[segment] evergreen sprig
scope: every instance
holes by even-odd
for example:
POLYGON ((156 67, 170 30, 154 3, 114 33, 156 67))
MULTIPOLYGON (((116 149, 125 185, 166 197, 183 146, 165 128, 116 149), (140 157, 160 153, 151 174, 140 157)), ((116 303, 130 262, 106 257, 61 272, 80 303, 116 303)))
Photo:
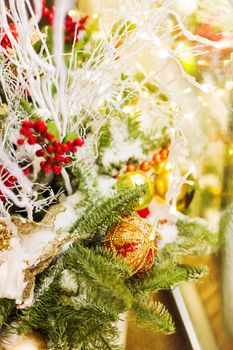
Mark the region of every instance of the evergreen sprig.
POLYGON ((183 265, 174 263, 173 260, 169 260, 164 263, 156 262, 153 267, 153 270, 143 274, 143 276, 139 279, 131 281, 131 288, 135 294, 141 295, 147 293, 156 292, 160 290, 165 290, 173 288, 179 284, 186 281, 193 281, 198 279, 204 276, 207 272, 207 268, 204 266, 191 266, 183 264, 183 265))
POLYGON ((88 233, 89 238, 94 237, 97 242, 101 242, 103 238, 112 226, 116 225, 122 218, 124 216, 131 213, 133 210, 133 208, 144 191, 144 186, 139 186, 134 189, 128 189, 121 191, 117 193, 111 197, 100 199, 97 204, 90 206, 83 217, 77 222, 73 225, 70 231, 72 233, 76 232, 80 235, 88 233))
POLYGON ((100 196, 100 194, 97 188, 97 184, 96 175, 89 164, 83 160, 82 160, 75 162, 75 168, 73 172, 72 185, 73 187, 77 189, 85 195, 85 204, 87 205, 95 202, 100 196))
POLYGON ((167 245, 161 252, 161 256, 165 257, 169 255, 169 256, 173 256, 174 260, 180 256, 189 255, 198 255, 208 254, 212 252, 217 250, 219 246, 219 236, 217 232, 210 231, 206 224, 204 220, 186 217, 186 218, 177 221, 176 225, 178 230, 178 236, 176 241, 167 245))
POLYGON ((78 279, 81 270, 81 279, 84 280, 91 290, 91 297, 97 300, 101 296, 103 300, 107 299, 109 304, 111 305, 111 309, 115 310, 116 316, 121 312, 129 308, 131 303, 131 295, 130 291, 124 283, 117 272, 105 257, 98 255, 91 249, 86 248, 79 244, 74 244, 66 253, 63 258, 64 262, 64 267, 67 268, 76 274, 78 279))
POLYGON ((13 310, 15 306, 15 302, 13 300, 7 299, 0 299, 0 330, 4 325, 13 310))
POLYGON ((133 309, 136 322, 141 326, 152 329, 157 332, 159 331, 168 334, 175 333, 175 327, 171 316, 164 305, 158 301, 154 301, 149 298, 145 298, 137 301, 133 304, 133 309))

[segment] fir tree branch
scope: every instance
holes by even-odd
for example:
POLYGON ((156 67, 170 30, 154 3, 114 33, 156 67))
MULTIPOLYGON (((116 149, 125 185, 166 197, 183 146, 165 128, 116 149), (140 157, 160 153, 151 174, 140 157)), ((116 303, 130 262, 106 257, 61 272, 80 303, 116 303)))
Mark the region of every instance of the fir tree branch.
POLYGON ((75 165, 75 169, 73 172, 74 176, 72 180, 71 179, 72 185, 75 189, 76 188, 85 195, 85 203, 86 205, 92 203, 94 203, 100 196, 100 194, 97 188, 96 175, 92 170, 89 164, 87 163, 83 160, 79 161, 77 161, 75 165))
POLYGON ((149 328, 155 331, 159 331, 168 334, 175 333, 175 327, 171 316, 163 304, 157 301, 153 301, 148 298, 141 301, 136 301, 133 305, 132 309, 134 313, 136 321, 139 325, 145 328, 149 328))
POLYGON ((112 251, 108 249, 100 247, 97 246, 95 249, 95 253, 100 255, 107 259, 109 263, 117 272, 123 279, 127 279, 128 278, 134 274, 133 269, 133 268, 123 256, 119 255, 118 255, 116 251, 112 251))
POLYGON ((6 322, 7 322, 8 318, 13 310, 15 306, 15 302, 13 300, 7 299, 0 299, 0 330, 6 322))
POLYGON ((169 256, 175 258, 184 255, 200 255, 209 254, 212 252, 217 250, 219 246, 219 236, 217 232, 211 232, 208 228, 204 220, 191 218, 186 217, 186 218, 177 221, 176 225, 179 233, 176 242, 171 243, 165 246, 165 248, 159 254, 164 257, 169 256))
POLYGON ((187 265, 177 265, 172 261, 168 261, 162 264, 158 262, 154 264, 153 270, 143 274, 143 276, 139 279, 135 279, 132 281, 130 286, 133 293, 139 295, 152 292, 156 292, 160 290, 165 290, 173 288, 179 284, 186 281, 194 281, 202 277, 207 274, 207 267, 203 266, 195 266, 195 267, 187 265))
POLYGON ((63 261, 64 263, 64 267, 79 275, 81 270, 82 279, 86 282, 89 287, 93 288, 92 297, 98 300, 101 297, 103 301, 106 298, 112 309, 112 307, 119 313, 130 308, 131 302, 131 293, 113 267, 109 264, 109 260, 97 254, 92 250, 84 247, 78 244, 75 244, 69 248, 65 255, 63 261))
POLYGON ((133 189, 122 190, 111 197, 101 199, 98 204, 90 207, 82 218, 77 222, 73 226, 70 231, 73 235, 79 234, 77 235, 88 234, 89 238, 94 236, 96 242, 100 242, 107 233, 112 226, 117 224, 121 219, 124 216, 131 213, 135 204, 138 200, 144 191, 144 186, 138 186, 137 188, 133 189))

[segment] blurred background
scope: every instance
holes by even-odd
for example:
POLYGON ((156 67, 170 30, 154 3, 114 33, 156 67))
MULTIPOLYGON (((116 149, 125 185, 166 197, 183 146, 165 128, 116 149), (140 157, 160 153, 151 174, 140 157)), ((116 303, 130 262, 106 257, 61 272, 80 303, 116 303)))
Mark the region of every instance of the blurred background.
MULTIPOLYGON (((201 89, 191 85, 185 76, 181 74, 179 65, 170 59, 167 54, 171 40, 163 43, 156 53, 148 51, 141 57, 140 61, 133 64, 139 63, 146 72, 155 71, 159 76, 176 99, 176 103, 180 106, 185 117, 183 125, 193 159, 197 164, 199 176, 199 185, 189 210, 189 214, 207 219, 212 229, 219 230, 221 213, 229 202, 232 195, 232 180, 231 174, 233 169, 232 118, 231 112, 232 106, 232 93, 233 83, 231 74, 232 58, 232 49, 216 50, 208 48, 206 54, 195 56, 193 42, 189 42, 181 36, 177 35, 177 39, 172 38, 172 43, 179 45, 186 45, 186 55, 180 57, 180 61, 185 71, 201 85, 201 89), (178 91, 183 93, 174 93, 178 91)), ((165 349, 174 350, 182 349, 189 350, 231 350, 233 345, 233 339, 222 319, 222 308, 227 306, 222 301, 221 293, 226 284, 224 280, 225 267, 223 254, 219 252, 206 257, 195 259, 190 257, 188 262, 208 264, 209 270, 209 275, 196 284, 183 285, 174 291, 161 293, 156 297, 165 303, 173 316, 175 320, 177 332, 173 335, 167 336, 150 332, 139 328, 130 320, 127 325, 126 344, 126 350, 161 350, 165 349)), ((218 11, 219 1, 208 0, 199 2, 195 0, 173 0, 172 5, 190 30, 206 38, 217 41, 221 40, 220 33, 231 36, 231 28, 223 26, 228 22, 221 19, 213 26, 213 12, 209 13, 207 9, 211 7, 211 11, 218 11)), ((113 1, 80 0, 77 5, 77 10, 84 14, 96 19, 105 6, 112 5, 120 6, 121 1, 113 1)), ((231 14, 232 9, 229 2, 222 0, 222 5, 226 7, 226 12, 231 14)))

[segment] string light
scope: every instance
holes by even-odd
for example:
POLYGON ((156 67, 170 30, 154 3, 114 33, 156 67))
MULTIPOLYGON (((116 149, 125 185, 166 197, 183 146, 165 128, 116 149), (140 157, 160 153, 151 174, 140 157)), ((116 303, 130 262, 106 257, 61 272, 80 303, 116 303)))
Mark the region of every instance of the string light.
POLYGON ((164 49, 160 49, 159 51, 158 49, 158 57, 161 59, 167 59, 169 57, 169 53, 168 50, 164 49))
POLYGON ((225 86, 226 89, 228 90, 232 90, 233 88, 233 81, 226 81, 225 86))
POLYGON ((199 66, 207 66, 207 62, 204 60, 198 60, 197 63, 199 66))

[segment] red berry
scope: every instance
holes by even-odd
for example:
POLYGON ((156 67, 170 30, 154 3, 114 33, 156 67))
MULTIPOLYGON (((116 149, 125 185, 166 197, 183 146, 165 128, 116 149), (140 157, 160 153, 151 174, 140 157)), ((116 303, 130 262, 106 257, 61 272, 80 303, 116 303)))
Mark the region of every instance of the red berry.
POLYGON ((64 153, 69 151, 69 146, 67 144, 66 142, 66 144, 62 144, 61 147, 61 148, 64 153))
POLYGON ((40 163, 40 167, 43 168, 43 166, 44 166, 46 162, 45 161, 41 161, 40 163))
POLYGON ((31 128, 33 125, 34 124, 33 121, 27 120, 26 120, 22 123, 22 127, 25 128, 31 128))
POLYGON ((60 174, 62 170, 62 166, 58 165, 53 165, 52 168, 52 170, 55 175, 59 175, 60 174))
POLYGON ((50 10, 54 15, 55 11, 55 6, 52 6, 50 9, 50 10))
POLYGON ((73 40, 75 36, 75 32, 71 32, 70 35, 71 39, 73 40))
POLYGON ((70 149, 73 145, 73 141, 70 140, 66 142, 66 144, 69 148, 70 149))
POLYGON ((52 145, 48 145, 46 149, 48 153, 54 153, 54 147, 52 145))
POLYGON ((74 140, 74 145, 80 147, 82 147, 84 144, 84 140, 81 138, 79 137, 74 140))
POLYGON ((75 146, 71 147, 71 151, 72 153, 76 153, 77 151, 77 147, 73 147, 75 146))
POLYGON ((71 158, 69 157, 63 157, 63 162, 67 164, 71 162, 71 158))
POLYGON ((55 140, 53 143, 53 145, 56 149, 57 148, 61 146, 61 142, 59 140, 55 140))
POLYGON ((63 162, 63 158, 60 154, 56 154, 55 156, 55 160, 59 162, 63 162))
POLYGON ((53 162, 55 158, 53 157, 47 157, 47 159, 46 159, 48 163, 52 163, 53 162))
POLYGON ((32 135, 32 131, 30 129, 23 127, 20 129, 20 134, 24 136, 28 137, 32 135))
POLYGON ((72 26, 69 24, 67 24, 65 29, 66 31, 67 32, 73 31, 72 30, 72 26))
POLYGON ((36 156, 39 157, 43 157, 45 152, 44 151, 43 149, 40 149, 36 151, 36 156))
POLYGON ((40 133, 45 133, 47 130, 47 126, 45 122, 41 119, 40 119, 36 121, 35 124, 35 129, 40 133))
POLYGON ((70 39, 67 35, 65 38, 65 43, 69 43, 70 41, 70 39))
POLYGON ((27 168, 23 171, 23 172, 25 176, 29 174, 31 171, 30 167, 29 167, 27 168))
POLYGON ((48 21, 49 25, 53 25, 53 21, 54 17, 52 13, 50 13, 48 17, 48 21))
POLYGON ((17 140, 17 144, 21 146, 22 145, 24 144, 24 140, 20 138, 20 139, 17 140))
MULTIPOLYGON (((0 42, 0 44, 4 49, 11 48, 12 48, 12 45, 7 34, 5 34, 0 42)), ((18 40, 18 34, 16 28, 15 23, 10 23, 9 26, 9 28, 15 40, 18 40)))
POLYGON ((56 154, 61 155, 63 153, 62 148, 60 145, 59 147, 57 147, 55 152, 56 154))
POLYGON ((51 172, 52 168, 51 164, 47 162, 45 162, 42 167, 42 170, 46 173, 47 173, 51 172))
POLYGON ((49 9, 46 7, 44 7, 43 10, 42 14, 44 17, 48 17, 50 13, 49 9))
POLYGON ((66 20, 66 24, 72 22, 73 21, 71 16, 67 15, 66 20))
POLYGON ((137 212, 141 218, 146 218, 150 215, 150 211, 148 207, 146 208, 145 208, 141 210, 137 211, 137 212))
POLYGON ((52 141, 54 138, 54 134, 52 133, 46 133, 45 136, 46 139, 50 141, 52 141))
POLYGON ((31 145, 35 145, 37 143, 37 139, 33 136, 30 136, 28 139, 28 143, 31 145))

